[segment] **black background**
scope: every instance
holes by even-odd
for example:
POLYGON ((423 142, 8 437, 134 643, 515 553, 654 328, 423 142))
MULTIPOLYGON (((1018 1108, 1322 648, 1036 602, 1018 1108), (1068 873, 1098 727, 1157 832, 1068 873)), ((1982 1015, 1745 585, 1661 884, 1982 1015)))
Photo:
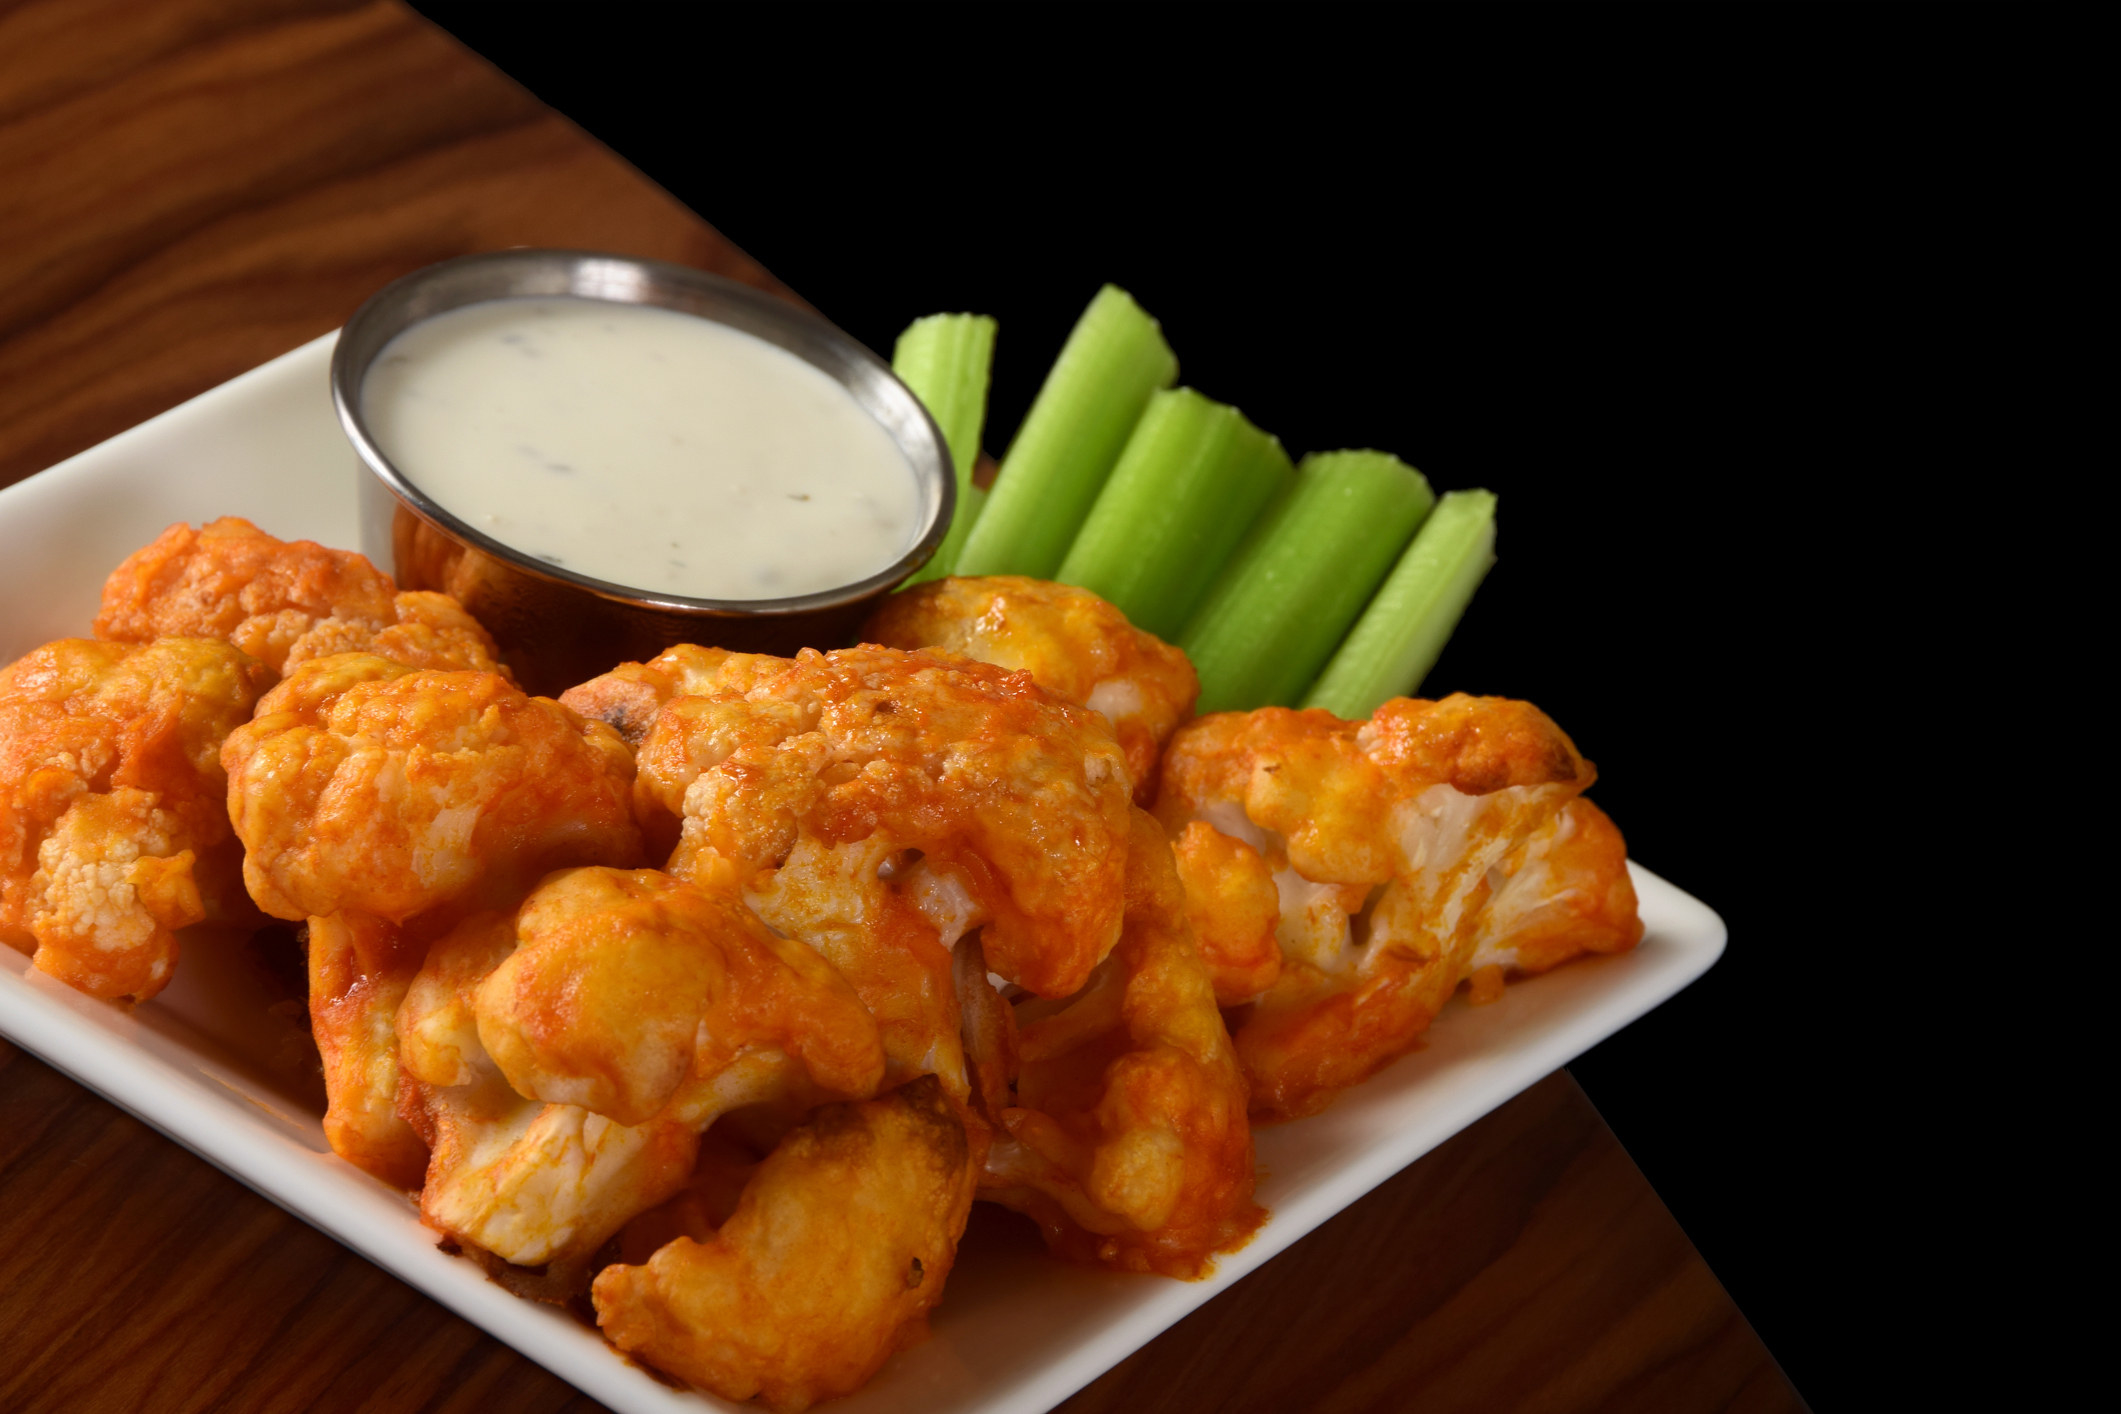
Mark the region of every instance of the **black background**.
POLYGON ((2096 789, 2100 731, 2077 664, 2113 637, 2050 632, 2088 611, 2073 585, 2097 462, 2061 436, 2091 379, 2062 347, 2091 329, 2091 282, 2072 256, 2114 163, 2071 156, 2092 118, 2068 12, 1933 9, 1279 10, 1145 8, 706 11, 644 5, 419 7, 688 204, 853 334, 884 354, 909 319, 942 309, 992 312, 1002 324, 986 445, 999 454, 1071 323, 1098 283, 1119 282, 1161 319, 1189 384, 1242 408, 1295 452, 1376 445, 1413 461, 1439 489, 1483 485, 1501 494, 1500 561, 1426 688, 1528 697, 1557 718, 1602 769, 1596 793, 1643 862, 1721 911, 1732 942, 1708 978, 1571 1067, 1799 1388, 1817 1408, 2090 1407, 2098 1303, 2079 1296, 2109 1238, 2084 1149, 2110 1109, 2081 1078, 2096 1017, 2084 956, 2100 951, 2055 901, 2097 890, 2098 839, 2065 822, 2069 797, 2096 789))

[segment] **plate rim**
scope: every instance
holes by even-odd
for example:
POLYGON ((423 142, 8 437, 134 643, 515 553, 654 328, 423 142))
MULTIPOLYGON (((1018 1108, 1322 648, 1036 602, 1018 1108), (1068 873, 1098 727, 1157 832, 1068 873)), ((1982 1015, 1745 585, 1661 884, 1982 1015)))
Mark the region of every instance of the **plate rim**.
MULTIPOLYGON (((269 1121, 269 1107, 196 1052, 190 1066, 219 1089, 204 1088, 169 1055, 180 1043, 139 1028, 151 1041, 112 1047, 109 1028, 89 1018, 100 1009, 118 1010, 13 963, 27 958, 0 947, 0 1034, 260 1195, 415 1288, 582 1391, 621 1411, 746 1409, 700 1391, 677 1391, 646 1374, 593 1331, 556 1310, 519 1299, 490 1281, 474 1264, 441 1254, 430 1229, 418 1243, 407 1241, 405 1224, 418 1218, 410 1199, 269 1121)), ((1064 1399, 1456 1134, 1689 986, 1718 962, 1728 945, 1728 927, 1709 906, 1630 859, 1653 948, 1560 969, 1631 967, 1608 996, 1512 1046, 1498 1064, 1501 1074, 1447 1107, 1446 1115, 1377 1142, 1274 1212, 1247 1246, 1220 1258, 1213 1274, 1198 1282, 1163 1280, 1127 1314, 1018 1376, 979 1406, 1007 1414, 1035 1414, 1064 1399)), ((332 416, 325 373, 338 335, 336 329, 0 490, 0 523, 51 496, 65 497, 67 482, 152 444, 175 427, 233 411, 262 390, 277 398, 313 371, 320 415, 332 416)), ((831 1404, 851 1414, 879 1402, 874 1383, 831 1404)))

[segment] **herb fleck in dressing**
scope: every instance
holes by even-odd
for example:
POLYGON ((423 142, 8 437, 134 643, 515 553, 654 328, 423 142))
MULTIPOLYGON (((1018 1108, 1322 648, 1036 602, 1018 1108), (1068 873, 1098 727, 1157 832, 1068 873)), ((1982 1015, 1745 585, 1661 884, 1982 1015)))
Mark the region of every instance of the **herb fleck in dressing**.
POLYGON ((363 414, 380 449, 416 487, 468 524, 528 555, 588 576, 639 590, 724 600, 775 598, 834 588, 879 573, 905 553, 924 530, 921 495, 912 468, 888 433, 829 375, 770 343, 713 321, 659 308, 564 297, 496 300, 442 313, 397 335, 372 366, 362 388, 363 414))

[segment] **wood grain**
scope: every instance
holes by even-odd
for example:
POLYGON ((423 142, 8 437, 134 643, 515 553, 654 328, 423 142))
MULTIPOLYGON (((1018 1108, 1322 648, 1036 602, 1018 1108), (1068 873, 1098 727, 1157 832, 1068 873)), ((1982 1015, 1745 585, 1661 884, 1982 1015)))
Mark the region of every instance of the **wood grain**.
MULTIPOLYGON (((1571 1078, 1558 1073, 1442 1146, 1065 1403, 1068 1414, 1310 1410, 1333 1414, 1389 1409, 1575 1411, 1792 1410, 1804 1407, 1747 1324, 1571 1078)), ((0 1331, 13 1361, 0 1365, 0 1407, 11 1411, 461 1409, 589 1410, 603 1407, 23 1053, 0 1041, 0 1331)))
POLYGON ((1784 1410, 1803 1407, 1744 1319, 1572 1078, 1557 1072, 1405 1170, 1062 1406, 1070 1414, 1191 1410, 1450 1411, 1784 1410))
MULTIPOLYGON (((384 281, 438 258, 512 245, 587 246, 682 261, 794 297, 748 256, 596 143, 423 21, 390 2, 40 0, 0 6, 0 485, 38 470, 335 326, 384 281)), ((1802 1402, 1573 1081, 1558 1074, 1460 1135, 1075 1396, 1070 1410, 1786 1410, 1802 1402)), ((589 1399, 31 1057, 0 1041, 0 1411, 595 1410, 589 1399)))
POLYGON ((6 1042, 0 1042, 0 1337, 0 1409, 15 1411, 127 1411, 430 1409, 596 1410, 601 1406, 319 1232, 305 1225, 6 1042))
POLYGON ((637 173, 448 37, 394 4, 144 4, 43 0, 0 12, 0 403, 0 485, 16 480, 337 326, 388 279, 452 255, 516 245, 592 247, 683 262, 787 294, 759 265, 637 173))

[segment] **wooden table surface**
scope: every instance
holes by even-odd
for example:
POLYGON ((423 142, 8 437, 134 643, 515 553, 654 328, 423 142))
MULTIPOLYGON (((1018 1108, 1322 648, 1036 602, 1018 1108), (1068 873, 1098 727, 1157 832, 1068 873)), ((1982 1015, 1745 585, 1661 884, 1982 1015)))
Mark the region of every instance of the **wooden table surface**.
MULTIPOLYGON (((36 471, 339 325, 382 282, 445 256, 515 245, 595 247, 679 261, 790 293, 698 217, 447 36, 391 1, 32 0, 0 7, 0 485, 36 471)), ((1573 1080, 1558 1072, 1416 1164, 1072 1398, 1067 1410, 1778 1410, 1804 1407, 1779 1368, 1573 1080)), ((18 1049, 0 1041, 0 1410, 594 1409, 595 1402, 18 1049)))

